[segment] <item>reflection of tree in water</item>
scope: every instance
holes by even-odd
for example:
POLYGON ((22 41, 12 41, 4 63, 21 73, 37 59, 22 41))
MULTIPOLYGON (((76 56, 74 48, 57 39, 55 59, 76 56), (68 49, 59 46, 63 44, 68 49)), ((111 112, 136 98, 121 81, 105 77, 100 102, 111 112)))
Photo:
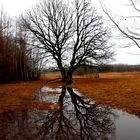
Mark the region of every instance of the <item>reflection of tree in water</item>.
MULTIPOLYGON (((102 140, 107 139, 110 134, 114 131, 114 114, 112 113, 110 108, 96 103, 94 103, 87 99, 85 99, 79 95, 71 88, 67 87, 63 87, 60 95, 58 99, 59 109, 51 111, 43 110, 37 110, 37 109, 31 112, 23 111, 20 113, 19 117, 23 119, 15 118, 15 121, 12 126, 14 126, 16 131, 12 132, 21 136, 24 134, 24 137, 21 137, 24 139, 28 137, 28 139, 45 140, 47 139, 52 140, 95 140, 100 139, 102 140)), ((0 129, 2 129, 2 125, 0 125, 0 129)), ((11 133, 9 136, 13 136, 11 133)), ((5 117, 4 120, 6 119, 5 117)))

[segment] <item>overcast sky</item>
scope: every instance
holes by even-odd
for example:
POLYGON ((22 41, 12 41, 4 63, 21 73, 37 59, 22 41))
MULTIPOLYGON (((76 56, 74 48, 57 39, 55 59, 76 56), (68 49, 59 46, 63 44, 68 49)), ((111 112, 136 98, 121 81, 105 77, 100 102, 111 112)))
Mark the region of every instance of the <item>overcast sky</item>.
MULTIPOLYGON (((122 40, 124 41, 115 38, 114 40, 113 40, 116 45, 115 46, 116 51, 116 55, 115 57, 116 61, 112 63, 116 63, 133 64, 140 64, 140 49, 135 46, 132 46, 128 48, 124 48, 122 49, 118 47, 125 45, 124 44, 128 42, 128 40, 122 40)), ((3 8, 6 13, 10 16, 14 18, 19 16, 21 12, 22 13, 23 13, 34 6, 35 6, 36 3, 40 1, 41 0, 0 0, 0 9, 3 8)), ((127 16, 133 13, 135 14, 134 11, 130 5, 129 7, 129 0, 100 0, 103 2, 107 9, 109 13, 111 13, 112 16, 115 17, 123 15, 123 16, 127 16)), ((128 20, 125 20, 123 19, 118 22, 121 23, 130 26, 128 25, 132 23, 128 20)), ((91 0, 93 4, 96 3, 95 5, 97 5, 97 8, 100 12, 100 6, 98 2, 98 0, 91 0)))

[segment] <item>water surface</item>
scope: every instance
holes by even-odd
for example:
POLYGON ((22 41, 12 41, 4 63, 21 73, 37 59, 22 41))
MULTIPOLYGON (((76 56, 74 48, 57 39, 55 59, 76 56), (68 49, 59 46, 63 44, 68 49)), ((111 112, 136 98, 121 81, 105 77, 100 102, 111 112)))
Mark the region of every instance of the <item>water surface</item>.
POLYGON ((48 87, 44 87, 36 91, 33 97, 33 104, 37 102, 38 103, 42 103, 44 104, 51 103, 51 109, 47 107, 42 108, 36 107, 27 107, 12 111, 8 111, 0 114, 0 139, 5 140, 140 140, 140 119, 133 115, 111 108, 111 107, 96 103, 96 102, 86 98, 76 90, 69 87, 59 87, 55 89, 52 89, 48 87))

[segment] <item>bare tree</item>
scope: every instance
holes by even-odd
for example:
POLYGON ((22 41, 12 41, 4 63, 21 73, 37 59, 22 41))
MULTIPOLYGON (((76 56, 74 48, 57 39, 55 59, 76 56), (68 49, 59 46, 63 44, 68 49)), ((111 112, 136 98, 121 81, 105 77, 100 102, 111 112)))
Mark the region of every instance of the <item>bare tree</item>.
POLYGON ((137 1, 131 0, 127 0, 130 2, 130 6, 135 10, 136 13, 137 11, 137 15, 132 15, 132 16, 130 15, 126 17, 123 17, 125 20, 129 18, 130 20, 130 18, 134 20, 133 27, 131 29, 127 27, 121 27, 121 25, 114 20, 116 19, 112 18, 112 17, 105 7, 103 5, 100 0, 99 0, 103 10, 105 13, 117 28, 122 34, 123 36, 129 39, 139 48, 140 48, 140 26, 139 22, 135 22, 137 18, 138 21, 140 18, 139 13, 140 15, 140 9, 138 4, 137 6, 137 1))
POLYGON ((34 52, 29 48, 31 47, 27 44, 28 34, 27 36, 26 32, 22 31, 22 27, 21 29, 20 25, 17 25, 18 30, 16 32, 15 42, 16 52, 16 60, 17 76, 18 78, 16 79, 27 80, 34 79, 38 79, 40 75, 41 66, 41 62, 42 62, 39 56, 38 57, 38 53, 34 54, 34 52))
POLYGON ((108 31, 103 24, 102 17, 98 15, 95 9, 91 5, 89 1, 85 0, 74 0, 72 4, 67 4, 60 0, 52 0, 46 1, 44 0, 32 10, 27 13, 26 17, 23 17, 22 20, 23 27, 28 31, 29 31, 32 38, 34 37, 36 40, 33 45, 42 53, 40 54, 45 54, 44 56, 54 59, 61 73, 63 81, 68 82, 72 82, 72 75, 75 70, 82 64, 90 63, 90 64, 94 65, 110 58, 111 58, 112 54, 110 51, 110 47, 107 42, 109 37, 108 31))
POLYGON ((10 17, 7 16, 3 10, 1 10, 0 13, 0 82, 3 81, 8 81, 6 80, 11 79, 13 73, 12 60, 13 59, 12 54, 13 54, 11 48, 12 44, 11 35, 12 35, 11 28, 11 21, 10 17))
MULTIPOLYGON (((18 24, 14 25, 12 24, 14 23, 12 19, 5 14, 3 10, 2 10, 0 14, 0 82, 6 82, 14 80, 28 80, 35 79, 39 78, 40 66, 40 61, 39 57, 34 56, 33 54, 28 47, 28 45, 26 42, 27 38, 26 33, 22 31, 18 24), (16 31, 15 29, 16 26, 16 31)), ((17 21, 14 22, 17 23, 17 21)))

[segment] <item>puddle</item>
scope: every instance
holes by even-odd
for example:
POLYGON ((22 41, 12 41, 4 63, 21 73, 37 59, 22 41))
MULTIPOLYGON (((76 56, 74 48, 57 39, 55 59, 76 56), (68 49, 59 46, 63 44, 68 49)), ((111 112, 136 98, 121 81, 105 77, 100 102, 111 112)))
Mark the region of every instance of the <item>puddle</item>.
POLYGON ((140 140, 140 119, 133 115, 128 114, 119 110, 113 109, 111 107, 99 104, 89 99, 85 98, 76 90, 69 87, 61 87, 54 89, 47 87, 43 87, 34 94, 33 98, 33 102, 46 103, 52 103, 51 106, 56 105, 56 104, 60 107, 50 109, 44 108, 38 109, 40 108, 35 108, 31 109, 27 108, 23 108, 18 110, 6 112, 0 114, 0 139, 5 140, 65 140, 140 140))

